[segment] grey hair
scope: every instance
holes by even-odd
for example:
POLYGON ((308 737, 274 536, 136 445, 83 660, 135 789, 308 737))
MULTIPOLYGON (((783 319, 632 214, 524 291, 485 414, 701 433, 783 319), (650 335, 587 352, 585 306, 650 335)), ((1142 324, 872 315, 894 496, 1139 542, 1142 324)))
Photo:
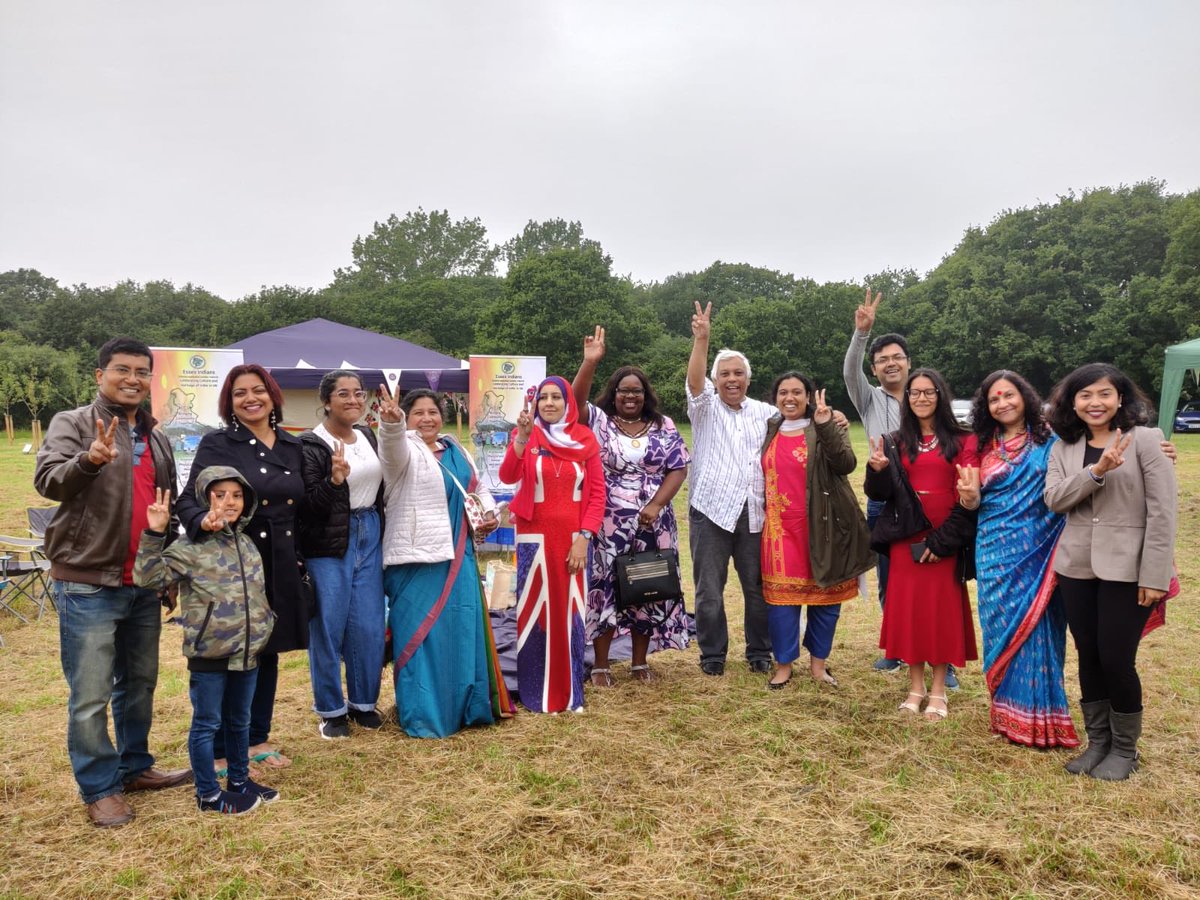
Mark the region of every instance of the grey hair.
POLYGON ((362 379, 358 372, 345 369, 337 369, 327 373, 322 377, 318 389, 319 398, 322 404, 328 403, 338 380, 344 377, 356 378, 362 390, 363 384, 362 379))
POLYGON ((717 353, 712 364, 710 376, 711 380, 715 382, 717 378, 719 365, 724 361, 731 358, 737 358, 741 360, 745 366, 747 379, 750 379, 752 372, 750 363, 747 357, 741 352, 722 347, 717 353))

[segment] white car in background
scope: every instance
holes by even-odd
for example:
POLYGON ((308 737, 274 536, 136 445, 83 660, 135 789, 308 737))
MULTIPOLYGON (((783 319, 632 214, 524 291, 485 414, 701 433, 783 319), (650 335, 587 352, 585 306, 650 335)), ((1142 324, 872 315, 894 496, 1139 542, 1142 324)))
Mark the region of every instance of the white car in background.
POLYGON ((955 418, 958 423, 967 427, 971 427, 973 423, 973 405, 971 400, 960 399, 952 400, 952 412, 955 418))

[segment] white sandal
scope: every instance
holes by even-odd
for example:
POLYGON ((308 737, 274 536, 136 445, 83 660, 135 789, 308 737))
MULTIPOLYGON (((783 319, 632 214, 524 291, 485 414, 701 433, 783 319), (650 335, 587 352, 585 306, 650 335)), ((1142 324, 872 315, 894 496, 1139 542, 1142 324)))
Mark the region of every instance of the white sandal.
POLYGON ((940 701, 943 705, 941 709, 932 707, 927 702, 924 712, 926 719, 930 721, 937 721, 944 720, 948 714, 948 699, 945 695, 940 696, 931 694, 928 698, 929 702, 936 701, 940 701), (929 718, 933 716, 937 718, 929 718))
POLYGON ((609 668, 593 668, 589 675, 589 680, 594 687, 611 688, 615 686, 615 681, 609 668), (604 676, 599 684, 593 680, 596 675, 604 676))
POLYGON ((897 709, 901 712, 905 712, 917 715, 921 714, 921 702, 927 698, 925 693, 908 692, 906 699, 906 701, 901 703, 897 709), (918 702, 914 703, 907 699, 908 698, 916 697, 918 702))

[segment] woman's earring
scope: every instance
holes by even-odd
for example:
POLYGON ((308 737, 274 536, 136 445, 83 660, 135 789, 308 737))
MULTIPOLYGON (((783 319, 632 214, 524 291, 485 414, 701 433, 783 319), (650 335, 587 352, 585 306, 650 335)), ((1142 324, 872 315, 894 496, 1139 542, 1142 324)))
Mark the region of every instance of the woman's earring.
POLYGON ((277 419, 276 414, 274 410, 272 410, 269 415, 269 424, 272 429, 276 428, 277 423, 277 419))
POLYGON ((231 414, 231 418, 232 428, 235 432, 240 428, 240 423, 238 419, 235 414, 231 414))

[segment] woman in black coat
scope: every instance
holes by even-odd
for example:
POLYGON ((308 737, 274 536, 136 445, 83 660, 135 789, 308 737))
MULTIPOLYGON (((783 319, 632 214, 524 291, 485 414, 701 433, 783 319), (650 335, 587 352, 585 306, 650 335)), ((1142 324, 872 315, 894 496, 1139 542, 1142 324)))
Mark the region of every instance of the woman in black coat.
MULTIPOLYGON (((224 428, 204 435, 191 468, 189 479, 175 506, 181 522, 193 542, 206 537, 202 525, 207 509, 195 495, 195 478, 206 466, 217 465, 233 466, 246 478, 260 500, 254 516, 245 530, 259 551, 264 563, 268 601, 277 618, 271 637, 259 658, 259 673, 251 710, 250 759, 278 769, 291 764, 269 741, 278 674, 278 653, 308 648, 308 623, 314 611, 312 590, 305 577, 298 551, 297 517, 305 496, 302 476, 301 441, 278 426, 282 416, 282 397, 279 387, 267 371, 257 364, 242 364, 231 369, 219 394, 219 413, 226 424, 224 428)), ((218 731, 214 749, 218 770, 223 766, 223 731, 218 731)))

